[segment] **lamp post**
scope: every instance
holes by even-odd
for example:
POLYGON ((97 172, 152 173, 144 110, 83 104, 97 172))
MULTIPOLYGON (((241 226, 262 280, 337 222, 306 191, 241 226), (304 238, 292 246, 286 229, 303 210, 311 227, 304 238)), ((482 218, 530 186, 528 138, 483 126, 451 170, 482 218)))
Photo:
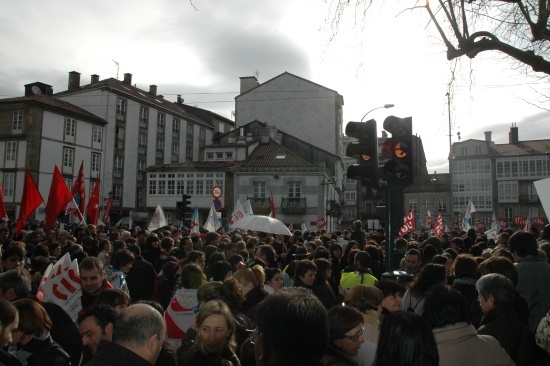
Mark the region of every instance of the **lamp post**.
POLYGON ((362 117, 361 122, 363 121, 368 114, 375 110, 384 108, 387 109, 391 108, 395 106, 394 104, 385 104, 385 105, 378 107, 375 108, 369 111, 362 117))

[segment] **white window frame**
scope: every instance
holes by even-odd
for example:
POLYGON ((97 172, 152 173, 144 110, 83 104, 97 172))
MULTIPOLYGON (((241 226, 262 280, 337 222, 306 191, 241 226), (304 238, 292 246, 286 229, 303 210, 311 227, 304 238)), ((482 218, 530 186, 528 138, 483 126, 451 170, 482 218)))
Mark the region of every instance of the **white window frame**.
POLYGON ((301 196, 301 183, 299 182, 288 182, 288 198, 300 198, 301 196))
POLYGON ((266 198, 266 183, 264 182, 253 182, 253 197, 256 198, 266 198))
POLYGON ((15 173, 7 172, 3 174, 3 193, 5 198, 10 197, 14 197, 15 193, 15 173))
POLYGON ((75 134, 76 124, 76 120, 72 118, 66 117, 65 122, 65 137, 71 140, 74 140, 75 134))
POLYGON ((126 100, 119 98, 118 97, 116 107, 117 115, 119 115, 124 116, 126 111, 126 100))
POLYGON ((121 174, 123 173, 124 161, 124 157, 119 155, 116 155, 113 167, 113 171, 121 174))
POLYGON ((23 110, 13 111, 12 128, 12 133, 18 134, 23 132, 24 112, 23 110))
POLYGON ((91 154, 91 170, 94 172, 100 172, 101 166, 101 154, 93 152, 91 154))
POLYGON ((157 133, 164 133, 165 129, 166 119, 166 115, 163 113, 158 113, 157 126, 157 133))
POLYGON ((17 141, 7 141, 6 144, 5 160, 8 161, 14 161, 16 160, 17 150, 17 141))
POLYGON ((75 151, 73 148, 65 147, 63 149, 63 167, 65 168, 69 168, 69 169, 74 167, 74 163, 75 151))
POLYGON ((102 141, 103 127, 101 126, 93 125, 92 134, 92 142, 95 143, 101 143, 102 141))

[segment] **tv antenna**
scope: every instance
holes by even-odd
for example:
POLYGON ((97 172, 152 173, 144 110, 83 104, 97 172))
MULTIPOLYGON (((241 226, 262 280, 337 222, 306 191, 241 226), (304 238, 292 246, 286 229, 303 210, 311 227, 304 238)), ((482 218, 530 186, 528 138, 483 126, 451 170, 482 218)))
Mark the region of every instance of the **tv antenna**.
POLYGON ((117 68, 116 75, 116 76, 117 81, 119 77, 118 78, 119 72, 119 62, 114 60, 113 58, 112 60, 115 64, 117 68))

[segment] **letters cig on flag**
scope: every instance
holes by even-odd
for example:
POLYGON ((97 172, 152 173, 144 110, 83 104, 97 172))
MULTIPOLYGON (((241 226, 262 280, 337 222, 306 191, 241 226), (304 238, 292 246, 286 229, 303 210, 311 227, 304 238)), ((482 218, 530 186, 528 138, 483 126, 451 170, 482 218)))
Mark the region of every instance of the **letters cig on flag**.
POLYGON ((400 231, 401 236, 405 234, 414 230, 415 228, 414 214, 414 210, 411 210, 409 213, 404 216, 404 224, 400 231))
POLYGON ((82 291, 78 264, 76 259, 71 262, 69 253, 67 253, 54 265, 49 265, 42 278, 37 295, 38 299, 43 302, 49 301, 58 305, 76 322, 79 313, 82 309, 81 303, 82 291))

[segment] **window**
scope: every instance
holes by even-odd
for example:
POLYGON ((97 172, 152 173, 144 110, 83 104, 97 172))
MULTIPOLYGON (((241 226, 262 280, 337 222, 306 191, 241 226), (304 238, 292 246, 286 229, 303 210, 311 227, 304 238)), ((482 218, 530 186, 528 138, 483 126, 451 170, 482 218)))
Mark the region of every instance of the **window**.
POLYGON ((5 157, 6 161, 15 161, 16 159, 17 145, 17 141, 8 141, 6 144, 6 150, 5 157))
POLYGON ((173 143, 172 144, 172 155, 177 156, 179 155, 179 143, 175 142, 173 143))
POLYGON ((509 182, 498 182, 498 202, 501 203, 514 202, 518 202, 518 181, 511 181, 509 182))
POLYGON ((148 118, 148 108, 142 106, 140 107, 139 122, 139 126, 143 128, 147 128, 148 118))
POLYGON ((466 147, 462 147, 461 150, 461 154, 462 156, 466 156, 467 154, 467 149, 466 147))
POLYGON ((15 179, 15 173, 4 173, 3 186, 4 191, 3 192, 5 197, 13 197, 15 192, 14 193, 15 179))
POLYGON ((76 122, 74 119, 70 118, 66 118, 65 123, 65 136, 74 140, 75 134, 75 128, 76 122))
POLYGON ((156 157, 159 158, 163 158, 164 156, 164 139, 160 138, 157 138, 156 149, 156 157))
POLYGON ((432 200, 427 198, 423 198, 421 201, 422 207, 425 208, 431 208, 432 206, 432 200))
POLYGON ((175 193, 175 174, 171 173, 173 174, 168 174, 168 182, 167 180, 168 188, 168 195, 174 195, 175 193))
POLYGON ((202 173, 197 173, 196 176, 196 183, 195 194, 198 195, 203 195, 204 193, 204 174, 202 173))
POLYGON ((164 133, 165 125, 165 114, 161 113, 158 114, 157 127, 157 132, 160 133, 164 133))
POLYGON ((117 177, 122 177, 124 161, 124 158, 121 156, 115 156, 114 169, 113 168, 114 176, 117 177))
POLYGON ((438 201, 438 211, 445 212, 447 211, 447 202, 445 198, 439 198, 438 201))
POLYGON ((301 187, 299 182, 289 182, 288 187, 288 197, 291 198, 300 198, 301 187))
POLYGON ((173 134, 177 136, 179 134, 180 126, 180 120, 178 119, 174 119, 173 121, 172 130, 173 134))
POLYGON ((101 157, 102 156, 98 153, 92 153, 91 156, 91 170, 94 172, 98 172, 100 171, 100 167, 101 161, 100 163, 101 157))
POLYGON ((508 224, 509 223, 513 222, 514 219, 513 210, 512 208, 505 208, 504 213, 505 211, 505 220, 508 224))
POLYGON ((207 194, 212 191, 212 189, 214 186, 214 174, 212 173, 206 173, 206 177, 205 184, 206 182, 205 189, 206 194, 207 194))
POLYGON ((214 152, 207 152, 206 155, 206 160, 214 160, 214 152))
POLYGON ((477 155, 481 155, 482 153, 482 147, 480 146, 476 146, 475 149, 475 154, 477 155))
POLYGON ((64 147, 63 150, 63 167, 66 168, 72 168, 74 164, 74 149, 66 147, 64 147))
POLYGON ((14 111, 13 113, 12 126, 12 133, 22 133, 23 131, 23 117, 24 115, 22 110, 18 111, 14 111))
POLYGON ((159 174, 158 187, 158 194, 161 195, 165 195, 166 193, 166 182, 165 177, 166 179, 166 174, 159 174))
POLYGON ((194 125, 190 123, 188 123, 187 128, 187 138, 186 138, 188 142, 192 142, 193 140, 194 125))
POLYGON ((146 162, 143 160, 138 160, 137 163, 137 180, 141 181, 143 180, 146 169, 146 162))
POLYGON ((345 203, 348 204, 352 204, 356 202, 356 192, 345 192, 345 203))
POLYGON ((116 184, 114 185, 113 186, 113 191, 112 189, 113 195, 113 199, 116 200, 120 201, 122 197, 122 185, 116 184))
POLYGON ((149 187, 149 195, 156 195, 157 193, 157 183, 156 174, 150 174, 149 177, 148 181, 149 187))
MULTIPOLYGON (((64 181, 68 188, 71 189, 73 186, 73 179, 71 178, 63 178, 64 181)), ((89 191, 92 192, 92 190, 89 191)))
POLYGON ((117 99, 116 109, 117 113, 117 115, 122 116, 126 115, 125 114, 126 108, 126 101, 123 99, 117 99))
POLYGON ((186 194, 193 195, 194 193, 194 174, 187 174, 186 189, 186 194))
POLYGON ((216 160, 223 160, 224 158, 224 153, 222 152, 216 152, 216 160))
POLYGON ((124 148, 124 144, 125 130, 123 127, 118 127, 117 125, 116 129, 115 142, 115 148, 121 150, 125 149, 124 148))
POLYGON ((225 156, 227 160, 232 160, 233 158, 233 152, 227 152, 226 151, 225 156))
POLYGON ((266 196, 266 183, 264 182, 254 182, 253 185, 253 197, 256 198, 265 198, 266 196))
POLYGON ((417 199, 409 199, 409 210, 414 210, 415 212, 418 211, 418 204, 417 199))
POLYGON ((193 157, 193 148, 192 146, 188 146, 186 149, 186 160, 191 161, 192 161, 193 157))
POLYGON ((205 139, 206 137, 206 130, 204 128, 200 128, 199 135, 199 137, 201 141, 205 139))
POLYGON ((138 138, 138 153, 140 154, 144 154, 146 153, 147 141, 147 135, 142 133, 139 133, 138 138))
POLYGON ((102 139, 102 134, 103 128, 100 126, 93 125, 92 136, 92 142, 95 143, 101 143, 102 139))

